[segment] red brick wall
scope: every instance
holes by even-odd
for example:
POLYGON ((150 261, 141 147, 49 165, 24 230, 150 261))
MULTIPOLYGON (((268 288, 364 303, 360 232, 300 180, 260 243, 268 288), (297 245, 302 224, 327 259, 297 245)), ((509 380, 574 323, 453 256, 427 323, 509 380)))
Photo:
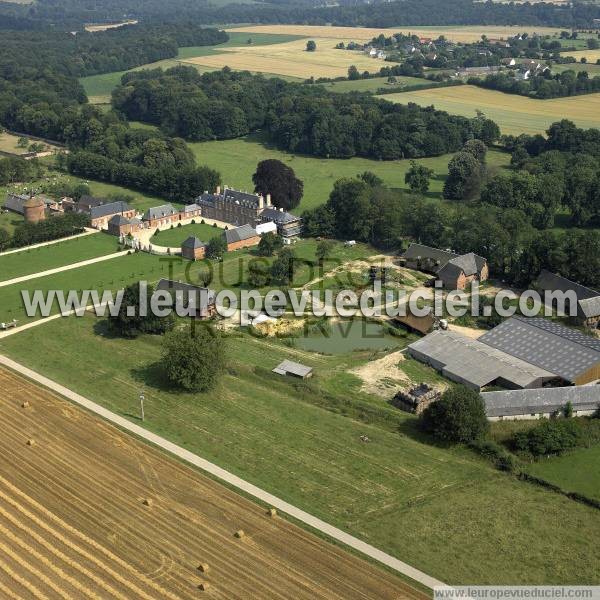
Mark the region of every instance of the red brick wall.
POLYGON ((256 236, 240 241, 228 244, 227 249, 229 251, 233 251, 242 248, 254 246, 259 244, 260 240, 260 236, 256 236))

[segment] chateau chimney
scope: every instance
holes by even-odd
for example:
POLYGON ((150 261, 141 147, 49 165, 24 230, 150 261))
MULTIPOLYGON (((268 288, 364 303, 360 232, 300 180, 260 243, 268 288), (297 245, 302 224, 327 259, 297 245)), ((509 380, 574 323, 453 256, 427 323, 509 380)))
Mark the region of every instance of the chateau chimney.
POLYGON ((216 188, 216 195, 220 195, 221 193, 221 187, 219 184, 216 188))
POLYGON ((279 210, 280 212, 284 212, 284 208, 282 207, 280 207, 279 210))
POLYGON ((261 195, 259 195, 258 198, 258 207, 259 209, 263 209, 264 207, 264 197, 261 195))
POLYGON ((271 206, 271 195, 269 192, 266 196, 266 204, 267 206, 271 206))

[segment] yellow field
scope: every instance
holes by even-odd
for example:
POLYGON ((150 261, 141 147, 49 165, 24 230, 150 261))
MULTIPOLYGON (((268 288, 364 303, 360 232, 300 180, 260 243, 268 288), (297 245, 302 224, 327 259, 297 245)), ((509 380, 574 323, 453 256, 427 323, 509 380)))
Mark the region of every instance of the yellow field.
POLYGON ((400 32, 435 38, 441 35, 458 42, 470 42, 480 40, 482 33, 491 38, 507 37, 524 32, 551 35, 560 31, 558 29, 546 27, 530 27, 522 26, 518 27, 504 26, 450 26, 446 27, 424 26, 412 27, 404 26, 381 29, 375 28, 364 28, 321 26, 287 25, 253 25, 228 29, 227 31, 297 35, 301 35, 311 39, 324 38, 346 41, 368 41, 382 33, 387 36, 400 32))
POLYGON ((297 77, 305 79, 311 77, 333 77, 346 76, 349 66, 354 65, 361 71, 376 72, 384 65, 384 61, 371 58, 362 52, 334 49, 339 39, 312 36, 318 46, 315 52, 306 52, 306 40, 302 39, 278 44, 223 48, 222 53, 183 60, 184 63, 216 68, 227 66, 235 70, 244 70, 297 77))
POLYGON ((544 132, 550 124, 564 118, 571 119, 582 128, 600 127, 600 93, 572 97, 547 100, 538 100, 479 88, 474 86, 460 86, 408 92, 381 96, 387 100, 405 104, 411 102, 424 106, 434 105, 438 109, 463 116, 474 117, 477 109, 481 110, 490 118, 497 122, 503 134, 514 134, 527 133, 532 134, 544 132))
MULTIPOLYGON (((582 57, 586 58, 588 63, 595 64, 600 58, 600 48, 595 50, 582 50, 564 53, 565 56, 570 56, 574 57, 577 61, 579 63, 582 57)), ((577 65, 571 65, 576 71, 577 69, 577 65)))

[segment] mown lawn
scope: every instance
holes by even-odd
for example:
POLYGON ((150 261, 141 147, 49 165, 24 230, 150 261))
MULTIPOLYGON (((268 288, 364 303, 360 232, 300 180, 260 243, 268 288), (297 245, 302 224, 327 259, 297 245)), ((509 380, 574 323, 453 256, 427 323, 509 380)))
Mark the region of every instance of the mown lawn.
MULTIPOLYGON (((162 231, 154 235, 151 239, 151 243, 159 246, 168 247, 177 247, 190 236, 194 236, 206 243, 211 239, 222 234, 222 229, 205 224, 197 223, 162 231)), ((201 217, 196 220, 201 220, 201 217)))
POLYGON ((361 92, 375 92, 381 88, 390 88, 420 86, 431 85, 432 82, 423 78, 404 76, 396 76, 396 83, 389 84, 387 77, 379 77, 368 79, 361 79, 353 81, 339 81, 328 83, 318 84, 332 92, 345 93, 354 91, 361 92))
MULTIPOLYGON (((0 211, 0 229, 6 230, 9 234, 13 233, 15 228, 24 223, 24 218, 20 215, 10 212, 6 212, 0 211)), ((1 189, 0 192, 0 201, 3 205, 5 195, 1 189)))
POLYGON ((560 487, 566 491, 580 493, 596 499, 600 500, 600 445, 589 448, 576 449, 562 456, 539 460, 528 467, 527 471, 533 475, 544 479, 560 487))
POLYGON ((22 250, 18 252, 0 256, 0 281, 5 281, 17 277, 33 274, 109 254, 118 251, 117 239, 104 233, 99 233, 63 241, 40 247, 22 250))
MULTIPOLYGON (((245 285, 249 260, 255 257, 254 251, 240 251, 226 253, 222 262, 212 261, 203 261, 193 262, 177 257, 158 256, 145 253, 135 253, 103 262, 5 287, 0 287, 0 321, 16 319, 22 322, 33 321, 40 316, 27 317, 22 298, 22 291, 28 291, 31 296, 36 289, 45 293, 51 290, 61 290, 66 292, 70 290, 97 290, 100 294, 105 290, 117 290, 141 280, 153 283, 164 277, 198 283, 198 274, 210 271, 212 278, 210 286, 218 291, 225 288, 239 290, 245 285)), ((293 286, 301 286, 318 276, 319 270, 315 262, 316 240, 301 240, 293 246, 297 261, 293 286)), ((333 264, 350 260, 361 259, 376 253, 373 249, 360 243, 350 249, 337 243, 329 261, 333 264)), ((52 305, 51 315, 59 312, 59 304, 55 301, 52 305)))
MULTIPOLYGON (((265 143, 264 138, 257 134, 233 140, 216 141, 188 144, 196 155, 198 164, 205 164, 220 171, 224 183, 235 188, 250 191, 254 189, 252 178, 258 162, 267 159, 278 159, 294 169, 295 173, 304 183, 304 196, 299 207, 294 210, 298 214, 307 209, 315 207, 326 202, 336 180, 343 177, 353 177, 365 171, 371 171, 384 180, 385 184, 395 189, 408 190, 403 178, 410 167, 410 160, 380 161, 361 158, 341 159, 325 159, 283 152, 265 143)), ((441 198, 441 193, 447 173, 447 166, 452 154, 438 157, 419 159, 418 162, 434 169, 434 174, 428 195, 434 198, 441 198)), ((495 167, 503 167, 510 163, 510 154, 492 150, 488 154, 488 164, 495 167)))
POLYGON ((372 352, 325 356, 287 347, 276 340, 259 339, 246 335, 227 341, 228 366, 215 391, 204 394, 179 393, 166 387, 160 371, 160 338, 147 336, 133 341, 106 336, 104 321, 89 317, 58 320, 0 341, 0 351, 130 419, 138 421, 138 394, 145 390, 146 427, 448 583, 468 584, 593 584, 600 569, 600 557, 594 549, 600 532, 598 512, 553 493, 521 482, 496 470, 460 448, 448 449, 427 444, 414 427, 414 417, 388 407, 383 400, 361 393, 357 378, 348 376, 347 369, 369 360, 372 352), (273 376, 269 371, 285 357, 315 367, 315 377, 308 383, 273 376), (359 440, 367 434, 370 443, 359 440))

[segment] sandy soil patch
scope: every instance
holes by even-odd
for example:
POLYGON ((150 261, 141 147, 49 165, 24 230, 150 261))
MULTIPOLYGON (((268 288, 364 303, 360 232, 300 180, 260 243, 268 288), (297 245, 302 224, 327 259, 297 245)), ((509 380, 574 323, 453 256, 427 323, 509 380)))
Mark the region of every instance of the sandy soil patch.
POLYGON ((349 370, 349 372, 359 377, 363 383, 360 391, 390 399, 399 389, 406 388, 410 381, 407 375, 397 365, 404 360, 404 350, 400 350, 389 354, 380 359, 369 362, 359 367, 349 370))

